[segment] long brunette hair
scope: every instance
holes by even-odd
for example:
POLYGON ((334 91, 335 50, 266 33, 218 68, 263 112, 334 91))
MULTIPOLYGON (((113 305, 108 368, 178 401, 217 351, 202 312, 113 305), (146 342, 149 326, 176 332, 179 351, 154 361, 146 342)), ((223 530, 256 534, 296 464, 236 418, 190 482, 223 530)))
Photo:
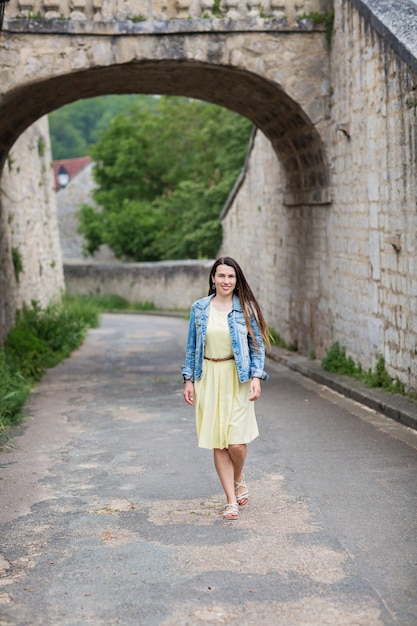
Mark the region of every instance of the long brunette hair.
POLYGON ((216 291, 214 287, 214 276, 219 265, 226 265, 233 268, 236 274, 236 284, 234 292, 238 297, 240 301, 248 330, 255 344, 257 343, 252 326, 250 322, 250 314, 254 317, 258 325, 261 336, 264 343, 267 347, 270 347, 270 337, 267 324, 264 317, 261 309, 253 293, 239 264, 231 257, 226 256, 217 259, 211 269, 209 279, 209 288, 208 295, 214 294, 216 291))

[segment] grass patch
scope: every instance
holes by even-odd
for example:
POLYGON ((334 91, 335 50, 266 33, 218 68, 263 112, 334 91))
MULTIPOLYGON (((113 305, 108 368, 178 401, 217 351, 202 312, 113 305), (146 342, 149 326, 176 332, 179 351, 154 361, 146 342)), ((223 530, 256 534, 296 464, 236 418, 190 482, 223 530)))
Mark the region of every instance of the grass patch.
POLYGON ((214 0, 211 10, 212 14, 217 16, 220 17, 223 15, 223 10, 221 6, 221 0, 214 0))
POLYGON ((154 303, 149 301, 141 302, 130 302, 126 299, 118 295, 98 296, 67 296, 64 298, 68 302, 78 303, 81 307, 85 306, 94 308, 100 312, 123 311, 155 311, 156 309, 154 303))
POLYGON ((56 365, 82 344, 88 329, 99 325, 99 311, 96 307, 87 305, 78 301, 64 299, 63 305, 50 306, 43 310, 36 301, 32 301, 31 307, 25 307, 17 314, 15 327, 11 330, 0 352, 0 441, 5 441, 7 428, 20 422, 23 417, 23 410, 33 384, 41 379, 47 369, 56 365))
POLYGON ((288 344, 284 341, 280 335, 274 328, 270 327, 269 330, 270 340, 271 344, 283 349, 294 352, 297 351, 297 347, 293 344, 288 344))
POLYGON ((412 396, 406 393, 404 385, 398 378, 393 379, 386 370, 385 361, 382 355, 379 357, 374 370, 365 371, 362 367, 360 363, 355 363, 352 358, 346 356, 346 349, 336 342, 330 348, 321 363, 323 370, 356 378, 370 387, 384 390, 390 393, 412 396))

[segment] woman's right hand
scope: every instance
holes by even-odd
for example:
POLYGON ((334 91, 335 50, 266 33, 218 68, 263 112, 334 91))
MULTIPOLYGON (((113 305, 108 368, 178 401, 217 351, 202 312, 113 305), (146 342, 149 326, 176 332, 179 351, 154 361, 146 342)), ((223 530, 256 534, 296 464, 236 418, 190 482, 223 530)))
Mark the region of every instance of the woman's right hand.
POLYGON ((185 382, 184 390, 183 395, 186 402, 191 405, 194 405, 194 386, 192 381, 188 379, 185 382))

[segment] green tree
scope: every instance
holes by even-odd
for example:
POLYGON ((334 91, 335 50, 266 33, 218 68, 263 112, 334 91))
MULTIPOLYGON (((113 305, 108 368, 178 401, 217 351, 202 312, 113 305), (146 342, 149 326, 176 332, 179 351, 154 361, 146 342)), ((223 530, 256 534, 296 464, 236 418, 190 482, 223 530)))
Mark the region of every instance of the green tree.
POLYGON ((173 97, 160 99, 152 110, 135 105, 128 112, 116 116, 91 150, 94 165, 94 178, 98 186, 93 195, 99 209, 84 205, 80 212, 80 230, 87 242, 86 248, 89 253, 95 252, 102 243, 107 243, 119 258, 134 261, 210 257, 215 255, 221 243, 222 232, 219 213, 244 162, 251 126, 247 120, 225 109, 202 102, 173 97))
POLYGON ((49 116, 49 122, 53 159, 68 159, 88 155, 89 147, 97 142, 100 132, 106 129, 115 115, 127 110, 135 103, 139 103, 145 109, 152 109, 158 100, 153 96, 131 95, 110 95, 76 101, 53 112, 49 116))

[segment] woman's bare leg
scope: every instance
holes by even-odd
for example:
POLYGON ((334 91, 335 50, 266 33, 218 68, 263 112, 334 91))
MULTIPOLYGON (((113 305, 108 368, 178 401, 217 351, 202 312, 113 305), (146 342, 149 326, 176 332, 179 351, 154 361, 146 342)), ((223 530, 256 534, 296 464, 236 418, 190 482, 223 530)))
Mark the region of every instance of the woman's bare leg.
POLYGON ((241 482, 242 480, 243 469, 247 453, 247 444, 229 444, 228 451, 232 461, 234 469, 234 481, 241 482))
POLYGON ((236 497, 234 489, 234 466, 230 455, 228 449, 214 449, 214 464, 227 499, 227 503, 236 503, 236 497))
POLYGON ((243 478, 243 469, 247 453, 247 444, 230 444, 227 449, 214 449, 214 463, 222 485, 226 495, 227 502, 235 502, 238 494, 247 490, 243 487, 239 488, 236 495, 234 484, 236 482, 242 482, 243 478))
POLYGON ((234 466, 234 473, 235 493, 237 501, 239 505, 245 505, 248 501, 249 492, 245 483, 243 473, 243 469, 247 452, 247 448, 246 444, 240 444, 238 445, 229 445, 229 453, 234 466))

